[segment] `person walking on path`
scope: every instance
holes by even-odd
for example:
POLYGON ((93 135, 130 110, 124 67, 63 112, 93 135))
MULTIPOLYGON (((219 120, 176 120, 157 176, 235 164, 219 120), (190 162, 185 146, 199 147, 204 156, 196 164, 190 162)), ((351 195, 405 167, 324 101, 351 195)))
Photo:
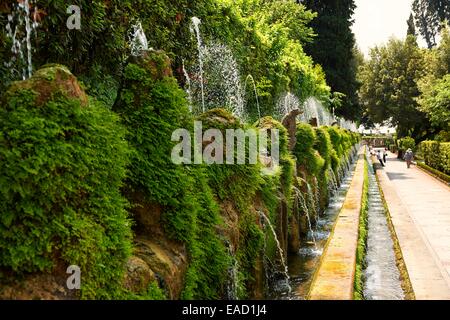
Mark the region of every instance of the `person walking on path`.
POLYGON ((383 162, 382 155, 381 157, 381 152, 379 149, 377 152, 377 158, 381 164, 383 168, 384 166, 385 168, 385 166, 383 162))
POLYGON ((406 160, 407 164, 407 168, 409 169, 411 165, 412 161, 414 157, 413 151, 409 148, 406 152, 404 156, 404 160, 406 160))
POLYGON ((383 160, 384 164, 387 164, 387 160, 388 154, 387 148, 386 147, 383 153, 383 160))

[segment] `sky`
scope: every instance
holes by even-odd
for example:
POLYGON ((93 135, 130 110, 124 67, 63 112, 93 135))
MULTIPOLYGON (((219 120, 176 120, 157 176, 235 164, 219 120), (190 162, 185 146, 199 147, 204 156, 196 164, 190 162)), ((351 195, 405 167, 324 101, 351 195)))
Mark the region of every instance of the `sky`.
POLYGON ((405 39, 407 31, 407 21, 410 15, 413 0, 354 0, 357 7, 355 11, 354 17, 355 22, 353 26, 353 31, 356 37, 358 46, 363 53, 367 56, 369 52, 369 49, 377 45, 385 43, 393 36, 400 39, 405 39))

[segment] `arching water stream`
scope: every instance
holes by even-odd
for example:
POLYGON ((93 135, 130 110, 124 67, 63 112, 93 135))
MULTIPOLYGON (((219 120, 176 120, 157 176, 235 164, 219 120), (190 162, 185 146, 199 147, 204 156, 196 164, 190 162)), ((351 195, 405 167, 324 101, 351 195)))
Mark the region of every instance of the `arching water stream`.
POLYGON ((291 292, 291 288, 289 284, 290 280, 288 272, 288 267, 284 257, 284 253, 279 241, 275 230, 270 220, 264 212, 260 211, 259 213, 261 218, 265 224, 269 227, 277 246, 277 250, 279 254, 280 261, 282 265, 283 269, 283 274, 284 278, 283 281, 285 282, 283 286, 285 288, 287 288, 287 292, 291 292))

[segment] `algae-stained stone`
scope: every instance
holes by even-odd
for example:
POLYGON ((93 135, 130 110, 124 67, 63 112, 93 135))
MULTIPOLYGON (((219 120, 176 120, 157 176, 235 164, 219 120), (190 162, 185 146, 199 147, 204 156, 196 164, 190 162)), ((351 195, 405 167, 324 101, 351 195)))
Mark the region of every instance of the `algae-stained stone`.
POLYGON ((243 128, 243 126, 240 122, 238 118, 233 115, 227 110, 223 108, 214 108, 202 114, 198 117, 198 121, 201 121, 204 128, 225 129, 234 129, 243 128))
POLYGON ((297 142, 296 133, 297 117, 303 113, 303 112, 298 109, 292 111, 283 118, 282 122, 283 126, 287 129, 287 131, 289 138, 289 151, 293 151, 297 142))
POLYGON ((124 282, 124 287, 136 293, 140 293, 147 289, 151 282, 155 281, 156 277, 152 269, 148 266, 146 262, 135 256, 131 256, 128 260, 126 265, 127 271, 124 282))
POLYGON ((158 50, 149 50, 151 51, 146 51, 140 56, 131 58, 130 62, 138 65, 150 72, 152 78, 156 80, 160 80, 166 77, 171 77, 173 74, 171 66, 171 61, 164 51, 158 50))
POLYGON ((167 291, 169 299, 177 299, 179 298, 184 286, 184 279, 188 264, 187 253, 185 247, 177 243, 168 241, 151 239, 143 237, 135 238, 135 256, 142 260, 154 273, 156 278, 164 280, 163 288, 164 286, 167 291))
POLYGON ((49 64, 44 66, 35 72, 32 77, 24 81, 14 82, 6 93, 6 98, 13 96, 18 92, 24 90, 31 90, 36 94, 35 99, 35 106, 41 106, 49 101, 62 98, 78 100, 82 106, 86 106, 88 103, 88 97, 74 75, 64 66, 56 64, 49 64))
POLYGON ((11 283, 3 284, 5 283, 0 284, 0 300, 75 300, 79 299, 79 290, 69 290, 66 283, 68 274, 62 273, 64 274, 53 275, 45 273, 41 273, 39 274, 33 274, 24 276, 20 278, 20 281, 12 281, 11 283))

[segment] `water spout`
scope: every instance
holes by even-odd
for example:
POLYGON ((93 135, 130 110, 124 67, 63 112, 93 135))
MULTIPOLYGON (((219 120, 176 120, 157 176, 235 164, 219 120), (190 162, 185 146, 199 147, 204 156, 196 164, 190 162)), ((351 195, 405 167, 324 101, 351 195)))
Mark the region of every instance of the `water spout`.
POLYGON ((267 224, 272 233, 277 246, 277 248, 280 258, 281 263, 283 267, 283 272, 289 292, 291 291, 291 286, 290 288, 289 282, 290 278, 288 272, 288 267, 285 260, 284 256, 284 252, 278 239, 277 235, 273 226, 270 220, 263 211, 259 211, 260 216, 267 224))
POLYGON ((8 69, 9 67, 14 77, 16 69, 13 65, 16 65, 17 69, 22 69, 22 79, 24 80, 31 77, 33 71, 32 56, 32 52, 33 50, 31 42, 31 36, 35 32, 38 25, 36 21, 36 6, 32 15, 29 9, 34 5, 34 0, 24 0, 15 5, 12 13, 8 15, 8 21, 6 27, 6 34, 12 41, 11 51, 13 56, 9 62, 4 64, 8 69), (34 16, 32 20, 30 16, 34 16))
POLYGON ((334 171, 331 167, 330 169, 329 167, 327 175, 329 180, 328 183, 328 187, 330 194, 330 196, 333 196, 335 194, 339 187, 338 180, 334 171))
POLYGON ((252 75, 248 75, 245 81, 244 89, 244 93, 246 93, 246 89, 248 80, 252 80, 254 92, 256 100, 257 107, 258 109, 258 115, 260 120, 261 118, 261 113, 259 101, 256 85, 255 81, 252 75))
POLYGON ((192 24, 190 30, 193 33, 195 33, 197 41, 198 56, 199 64, 199 74, 201 90, 202 111, 203 113, 206 111, 205 106, 204 82, 203 79, 203 45, 201 37, 200 29, 199 27, 201 23, 200 19, 196 17, 191 18, 192 24))
POLYGON ((277 105, 277 112, 280 119, 281 119, 292 111, 300 108, 300 102, 298 98, 293 94, 289 92, 282 94, 281 96, 278 100, 277 105))
POLYGON ((228 300, 237 300, 238 276, 238 268, 239 270, 238 262, 235 256, 233 248, 231 244, 229 244, 228 247, 228 253, 229 255, 232 259, 232 263, 230 267, 228 269, 228 278, 227 285, 226 296, 228 300))
POLYGON ((321 198, 319 185, 317 177, 313 177, 314 190, 314 194, 316 203, 317 216, 316 221, 316 232, 318 229, 319 223, 320 223, 321 207, 320 208, 321 202, 321 198))
POLYGON ((310 210, 306 202, 306 200, 303 194, 297 187, 293 187, 294 195, 296 203, 300 205, 304 213, 307 218, 309 231, 310 234, 315 247, 317 250, 317 243, 314 230, 313 230, 310 216, 311 216, 310 210))
POLYGON ((241 120, 245 120, 244 101, 239 70, 239 66, 231 51, 228 46, 211 41, 207 43, 203 42, 200 30, 201 20, 194 16, 191 20, 190 32, 195 36, 197 41, 198 61, 198 68, 195 72, 195 77, 191 77, 192 83, 191 91, 194 102, 201 101, 201 107, 197 107, 195 111, 205 112, 209 109, 214 108, 226 108, 241 120))
POLYGON ((142 53, 149 50, 147 37, 146 36, 141 23, 142 22, 138 21, 134 24, 133 24, 131 28, 132 30, 129 35, 129 40, 131 51, 131 55, 136 57, 142 55, 142 53))
POLYGON ((186 91, 188 95, 189 109, 192 113, 192 97, 191 84, 191 80, 189 75, 185 68, 184 60, 183 59, 182 66, 182 70, 186 80, 187 87, 186 91))

